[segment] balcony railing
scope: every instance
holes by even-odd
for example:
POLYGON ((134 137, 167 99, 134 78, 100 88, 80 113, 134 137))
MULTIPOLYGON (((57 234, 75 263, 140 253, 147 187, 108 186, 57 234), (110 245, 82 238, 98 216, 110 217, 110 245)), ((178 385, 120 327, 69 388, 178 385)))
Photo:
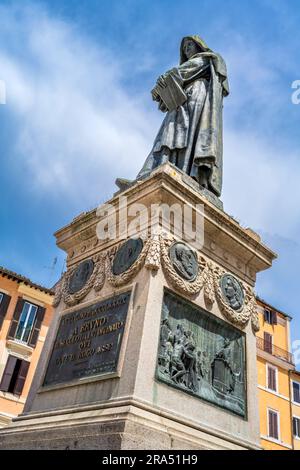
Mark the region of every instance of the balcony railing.
POLYGON ((285 350, 274 345, 268 341, 266 341, 262 338, 257 337, 257 348, 270 354, 271 354, 276 357, 288 362, 292 364, 294 364, 293 354, 288 351, 285 350))

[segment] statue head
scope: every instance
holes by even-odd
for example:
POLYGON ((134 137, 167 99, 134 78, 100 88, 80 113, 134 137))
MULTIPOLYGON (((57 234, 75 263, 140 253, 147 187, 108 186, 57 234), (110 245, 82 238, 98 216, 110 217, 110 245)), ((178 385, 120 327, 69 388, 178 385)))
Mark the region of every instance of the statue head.
POLYGON ((178 245, 175 250, 176 256, 179 261, 181 261, 183 267, 188 274, 191 275, 193 274, 193 255, 190 250, 188 250, 183 246, 182 245, 178 245))
POLYGON ((203 39, 196 35, 192 36, 188 36, 183 38, 181 42, 180 51, 180 62, 181 64, 185 62, 189 59, 194 55, 198 53, 211 51, 206 44, 203 39))

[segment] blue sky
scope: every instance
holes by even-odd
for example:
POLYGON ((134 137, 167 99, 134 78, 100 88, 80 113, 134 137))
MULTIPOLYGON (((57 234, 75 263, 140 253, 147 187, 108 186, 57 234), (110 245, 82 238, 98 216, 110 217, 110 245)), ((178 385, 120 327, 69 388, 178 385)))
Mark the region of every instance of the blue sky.
POLYGON ((0 106, 1 202, 0 206, 1 240, 0 264, 31 277, 34 281, 50 285, 56 281, 63 267, 64 255, 56 248, 53 233, 82 211, 90 209, 112 196, 116 176, 134 177, 148 154, 162 117, 151 100, 149 93, 158 75, 177 63, 180 38, 185 35, 198 34, 204 37, 209 46, 223 55, 227 63, 232 94, 224 102, 224 182, 223 199, 225 211, 237 218, 242 225, 258 231, 264 240, 279 256, 272 269, 258 275, 257 294, 293 316, 293 340, 300 338, 300 318, 298 302, 298 273, 300 257, 299 233, 300 225, 300 135, 299 131, 300 107, 291 103, 292 82, 300 78, 300 5, 298 0, 186 0, 94 0, 8 1, 0 0, 0 79, 6 82, 8 104, 0 106), (58 261, 54 269, 50 269, 56 256, 58 261))

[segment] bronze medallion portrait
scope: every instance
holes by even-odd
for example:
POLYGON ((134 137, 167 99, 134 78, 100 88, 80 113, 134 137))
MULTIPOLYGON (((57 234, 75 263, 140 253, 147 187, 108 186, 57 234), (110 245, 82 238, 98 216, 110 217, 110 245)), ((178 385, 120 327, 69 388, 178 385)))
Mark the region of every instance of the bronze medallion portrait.
POLYGON ((143 248, 143 242, 141 238, 136 239, 130 239, 125 242, 117 251, 113 261, 112 270, 113 275, 119 275, 127 271, 134 263, 138 258, 143 248))
POLYGON ((170 248, 169 255, 173 266, 177 273, 183 278, 192 283, 196 278, 198 274, 199 268, 196 254, 185 244, 181 242, 175 242, 170 248))
POLYGON ((220 284, 223 296, 224 296, 227 302, 233 310, 241 310, 244 304, 244 292, 241 284, 236 278, 229 274, 226 274, 221 277, 220 284))
POLYGON ((74 294, 81 290, 85 285, 91 276, 94 269, 94 263, 92 259, 91 259, 83 261, 79 264, 70 278, 68 288, 68 293, 70 294, 74 294))

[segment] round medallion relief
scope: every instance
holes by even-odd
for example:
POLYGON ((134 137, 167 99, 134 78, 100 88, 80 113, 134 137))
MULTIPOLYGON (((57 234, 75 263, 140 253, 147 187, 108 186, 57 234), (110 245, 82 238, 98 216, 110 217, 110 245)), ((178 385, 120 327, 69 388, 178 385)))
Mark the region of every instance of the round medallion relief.
POLYGON ((141 238, 136 239, 130 239, 125 242, 117 251, 114 258, 112 266, 112 271, 113 275, 119 275, 123 273, 129 269, 134 263, 138 258, 143 248, 143 242, 141 238))
POLYGON ((72 275, 69 280, 68 291, 69 294, 74 294, 81 290, 85 285, 89 279, 94 269, 94 263, 92 259, 91 259, 83 261, 79 264, 72 275))
POLYGON ((228 303, 232 309, 237 311, 242 309, 244 302, 244 293, 243 288, 240 282, 236 278, 229 274, 225 274, 221 277, 220 284, 222 293, 228 303))
POLYGON ((170 247, 169 254, 173 267, 180 276, 190 282, 194 281, 198 275, 199 267, 196 254, 185 244, 181 242, 176 242, 170 247))

